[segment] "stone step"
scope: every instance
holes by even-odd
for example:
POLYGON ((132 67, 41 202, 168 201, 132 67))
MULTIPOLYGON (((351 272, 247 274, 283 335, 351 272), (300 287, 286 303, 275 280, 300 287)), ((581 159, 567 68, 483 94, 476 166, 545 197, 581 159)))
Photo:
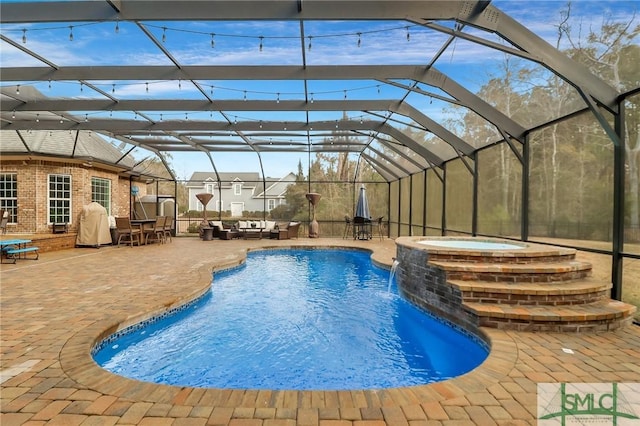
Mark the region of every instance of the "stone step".
POLYGON ((550 331, 555 332, 604 331, 613 330, 630 324, 637 308, 633 305, 618 301, 609 299, 587 304, 555 307, 545 306, 514 306, 510 305, 472 302, 464 302, 465 309, 478 317, 480 326, 485 326, 504 329, 514 329, 524 331, 550 331))
POLYGON ((547 263, 512 264, 500 263, 484 263, 430 261, 427 263, 446 272, 447 280, 470 280, 494 282, 520 283, 529 282, 545 282, 550 283, 582 279, 591 275, 591 263, 573 260, 571 261, 547 263))
POLYGON ((575 260, 576 254, 575 250, 553 251, 532 251, 532 250, 520 252, 479 252, 449 253, 440 250, 436 251, 429 251, 429 261, 457 262, 476 263, 499 263, 520 264, 541 263, 545 262, 556 263, 575 260))
POLYGON ((449 280, 448 283, 460 291, 465 302, 495 303, 502 304, 525 305, 566 305, 585 304, 609 298, 611 283, 593 280, 589 278, 576 281, 551 283, 515 283, 455 280, 449 280))

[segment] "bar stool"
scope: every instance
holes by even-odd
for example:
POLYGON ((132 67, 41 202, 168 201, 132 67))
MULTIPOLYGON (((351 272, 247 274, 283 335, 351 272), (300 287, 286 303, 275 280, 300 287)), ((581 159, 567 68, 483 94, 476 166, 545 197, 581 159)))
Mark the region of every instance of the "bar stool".
POLYGON ((352 222, 350 217, 346 215, 345 216, 345 227, 343 235, 343 239, 345 239, 351 234, 352 230, 352 222))
POLYGON ((384 217, 385 216, 382 216, 377 219, 377 221, 378 233, 381 241, 383 240, 385 232, 383 232, 385 228, 384 227, 385 225, 383 221, 384 217))

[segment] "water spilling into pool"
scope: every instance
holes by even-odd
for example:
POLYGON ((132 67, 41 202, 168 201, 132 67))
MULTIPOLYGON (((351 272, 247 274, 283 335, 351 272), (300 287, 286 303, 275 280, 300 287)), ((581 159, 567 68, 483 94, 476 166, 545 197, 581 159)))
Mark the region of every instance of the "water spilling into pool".
POLYGON ((446 379, 471 371, 487 357, 487 350, 476 340, 425 314, 399 296, 395 288, 388 294, 389 271, 372 266, 368 253, 352 250, 300 249, 249 253, 245 266, 215 275, 211 292, 194 306, 106 343, 94 356, 98 363, 112 372, 139 380, 184 386, 228 388, 317 390, 368 389, 417 385, 446 379))

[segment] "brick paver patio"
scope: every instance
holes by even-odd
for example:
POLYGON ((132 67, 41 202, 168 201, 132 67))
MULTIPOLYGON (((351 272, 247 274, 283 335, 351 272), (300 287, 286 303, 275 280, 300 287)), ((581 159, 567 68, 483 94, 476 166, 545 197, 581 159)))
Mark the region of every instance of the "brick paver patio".
POLYGON ((214 267, 240 263, 247 248, 292 245, 355 246, 373 249, 376 262, 390 265, 395 252, 394 241, 358 241, 331 239, 202 241, 195 238, 175 238, 172 243, 135 247, 84 248, 43 253, 38 261, 28 260, 1 266, 1 425, 99 425, 128 424, 151 425, 308 426, 449 425, 534 424, 536 416, 536 384, 540 382, 640 382, 640 327, 634 326, 616 332, 585 335, 512 332, 485 330, 492 345, 491 354, 481 366, 464 376, 444 382, 408 388, 361 391, 269 391, 184 388, 138 382, 116 376, 101 369, 91 359, 89 351, 98 337, 107 335, 120 324, 128 324, 194 297, 207 290, 214 267))

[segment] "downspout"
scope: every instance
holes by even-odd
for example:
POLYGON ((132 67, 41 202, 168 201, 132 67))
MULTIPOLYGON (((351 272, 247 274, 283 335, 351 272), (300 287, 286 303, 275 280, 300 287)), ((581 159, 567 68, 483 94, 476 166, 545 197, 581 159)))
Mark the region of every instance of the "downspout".
MULTIPOLYGON (((214 172, 216 176, 216 180, 218 184, 218 216, 218 220, 222 220, 221 213, 222 209, 221 188, 221 182, 220 177, 212 157, 210 151, 206 151, 207 155, 214 170, 214 172)), ((205 209, 206 211, 206 206, 205 209)))
POLYGON ((267 190, 266 183, 266 179, 265 177, 263 165, 261 157, 260 152, 256 151, 256 153, 258 157, 262 176, 263 190, 263 220, 266 220, 266 195, 267 197, 266 190, 267 190))
POLYGON ((423 172, 424 175, 423 180, 423 216, 422 220, 423 224, 422 235, 426 237, 427 221, 427 210, 428 206, 427 202, 428 188, 427 170, 426 168, 423 172))
POLYGON ((413 236, 413 222, 412 213, 413 207, 412 209, 413 201, 413 176, 408 176, 409 180, 409 236, 413 236))
POLYGON ((612 283, 611 298, 617 300, 621 300, 622 294, 623 262, 623 258, 622 254, 624 246, 624 191, 625 179, 624 175, 625 161, 625 107, 624 100, 618 100, 618 112, 615 116, 615 131, 619 138, 617 142, 614 139, 614 152, 613 213, 612 258, 612 273, 611 277, 612 283))
POLYGON ((398 179, 398 204, 397 209, 398 209, 397 213, 398 221, 398 236, 400 237, 402 234, 401 230, 402 222, 401 212, 402 200, 402 179, 398 179))
POLYGON ((522 197, 521 204, 521 241, 528 241, 529 220, 530 184, 529 186, 530 170, 530 147, 529 142, 530 138, 529 134, 525 134, 525 142, 523 146, 522 176, 521 193, 522 197))
POLYGON ((446 237, 446 229, 447 225, 446 216, 446 200, 447 178, 447 162, 442 165, 443 176, 442 183, 442 201, 441 224, 441 235, 446 237))
POLYGON ((478 182, 479 170, 478 153, 479 152, 475 151, 472 156, 474 163, 474 169, 472 174, 473 182, 472 207, 472 236, 477 236, 478 230, 478 190, 479 184, 478 182))

